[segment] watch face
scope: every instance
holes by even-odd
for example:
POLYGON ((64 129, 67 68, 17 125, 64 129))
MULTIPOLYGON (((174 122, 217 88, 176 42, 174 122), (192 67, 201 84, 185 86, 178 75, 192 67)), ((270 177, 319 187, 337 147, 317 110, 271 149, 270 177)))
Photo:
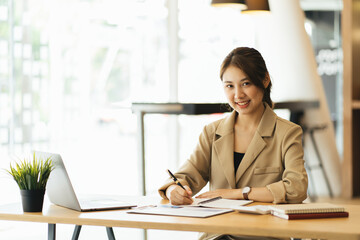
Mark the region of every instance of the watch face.
POLYGON ((250 191, 250 187, 246 187, 242 189, 244 190, 241 192, 245 193, 249 193, 250 191))

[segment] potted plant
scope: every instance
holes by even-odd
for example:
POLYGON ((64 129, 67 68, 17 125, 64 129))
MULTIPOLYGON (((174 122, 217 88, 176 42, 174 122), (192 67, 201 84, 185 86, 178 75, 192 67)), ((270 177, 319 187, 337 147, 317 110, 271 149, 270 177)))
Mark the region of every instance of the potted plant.
POLYGON ((51 172, 54 168, 52 161, 50 157, 45 160, 36 157, 34 152, 32 161, 25 159, 17 163, 13 167, 10 163, 10 170, 6 170, 13 178, 19 186, 22 200, 23 212, 42 212, 43 202, 44 196, 47 182, 51 172))

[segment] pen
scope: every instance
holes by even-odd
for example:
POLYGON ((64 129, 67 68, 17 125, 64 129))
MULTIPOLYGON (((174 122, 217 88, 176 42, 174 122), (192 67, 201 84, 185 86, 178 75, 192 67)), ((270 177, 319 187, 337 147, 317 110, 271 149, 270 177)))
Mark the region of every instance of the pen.
POLYGON ((215 201, 223 198, 221 196, 217 196, 219 197, 216 197, 202 201, 197 204, 204 204, 215 201))
POLYGON ((185 190, 186 190, 184 187, 178 180, 171 172, 168 168, 167 170, 170 176, 173 180, 175 183, 176 184, 185 190))

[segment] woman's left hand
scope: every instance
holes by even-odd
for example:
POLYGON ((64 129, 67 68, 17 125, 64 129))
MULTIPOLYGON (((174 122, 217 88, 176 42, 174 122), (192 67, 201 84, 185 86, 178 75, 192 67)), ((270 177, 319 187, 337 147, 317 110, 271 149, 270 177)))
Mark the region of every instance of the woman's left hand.
POLYGON ((242 194, 241 189, 217 189, 215 190, 206 192, 199 195, 195 198, 212 198, 220 196, 223 198, 228 199, 241 199, 242 194))

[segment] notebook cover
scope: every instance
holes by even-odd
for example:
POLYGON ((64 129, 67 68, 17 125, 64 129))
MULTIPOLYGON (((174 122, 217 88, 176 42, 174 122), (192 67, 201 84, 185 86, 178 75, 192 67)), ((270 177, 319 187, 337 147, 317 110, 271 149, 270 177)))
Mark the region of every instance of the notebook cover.
POLYGON ((326 218, 335 218, 348 217, 350 213, 346 212, 339 212, 321 213, 313 213, 295 214, 283 214, 275 212, 272 213, 272 214, 277 217, 290 220, 301 219, 307 219, 326 218))
POLYGON ((345 210, 343 207, 328 203, 310 203, 306 204, 286 204, 272 205, 268 207, 274 212, 280 213, 283 214, 297 214, 318 213, 326 213, 341 212, 345 212, 345 210))

